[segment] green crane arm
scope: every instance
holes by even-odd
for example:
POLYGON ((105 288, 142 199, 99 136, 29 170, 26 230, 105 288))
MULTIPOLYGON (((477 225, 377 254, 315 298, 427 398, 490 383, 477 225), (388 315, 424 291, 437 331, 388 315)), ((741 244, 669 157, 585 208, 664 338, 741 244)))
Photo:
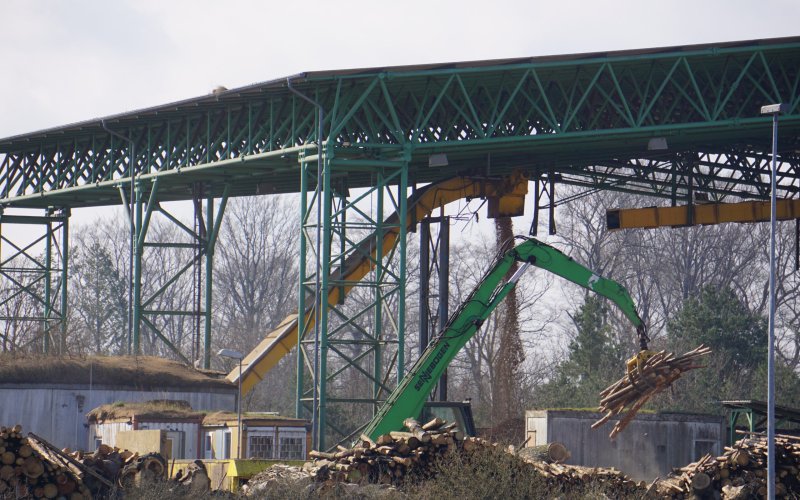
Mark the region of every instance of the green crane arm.
POLYGON ((643 336, 643 323, 627 290, 617 282, 597 275, 552 246, 530 238, 525 238, 523 242, 510 249, 499 257, 467 299, 453 315, 391 394, 365 429, 365 433, 373 439, 388 432, 401 429, 405 418, 418 417, 426 400, 443 372, 461 349, 474 335, 489 315, 515 286, 519 278, 530 265, 542 268, 609 299, 617 305, 643 336), (516 261, 524 263, 510 279, 504 279, 516 261))

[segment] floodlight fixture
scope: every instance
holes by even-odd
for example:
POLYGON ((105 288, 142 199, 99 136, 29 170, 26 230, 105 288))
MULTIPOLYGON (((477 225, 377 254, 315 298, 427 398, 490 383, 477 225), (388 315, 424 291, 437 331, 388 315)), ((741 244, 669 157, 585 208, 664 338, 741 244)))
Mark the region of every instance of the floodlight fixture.
POLYGON ((790 107, 785 103, 777 103, 775 104, 765 105, 760 108, 760 115, 771 115, 784 114, 788 112, 790 107))

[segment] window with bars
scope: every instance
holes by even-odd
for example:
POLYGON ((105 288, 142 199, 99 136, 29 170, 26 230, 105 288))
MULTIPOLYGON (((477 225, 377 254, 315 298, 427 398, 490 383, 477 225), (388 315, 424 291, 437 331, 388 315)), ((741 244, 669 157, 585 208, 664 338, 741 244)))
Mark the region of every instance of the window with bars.
POLYGON ((301 460, 305 458, 304 447, 304 438, 298 437, 280 437, 280 454, 279 458, 284 459, 294 459, 301 460))
POLYGON ((254 458, 269 459, 273 458, 273 436, 269 435, 251 435, 248 439, 248 454, 249 458, 254 458))

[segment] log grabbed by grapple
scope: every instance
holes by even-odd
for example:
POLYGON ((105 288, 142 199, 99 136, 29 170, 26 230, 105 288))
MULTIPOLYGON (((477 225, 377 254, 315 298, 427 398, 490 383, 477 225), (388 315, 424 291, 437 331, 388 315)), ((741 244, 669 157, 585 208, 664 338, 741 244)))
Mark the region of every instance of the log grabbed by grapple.
POLYGON ((705 345, 701 346, 680 356, 664 351, 657 352, 634 369, 627 372, 623 377, 600 393, 601 398, 599 411, 606 413, 603 417, 592 425, 593 429, 597 428, 613 418, 624 413, 623 417, 617 422, 609 435, 612 439, 618 434, 632 421, 636 414, 651 397, 669 387, 687 371, 703 367, 697 363, 700 358, 711 353, 711 349, 705 345))

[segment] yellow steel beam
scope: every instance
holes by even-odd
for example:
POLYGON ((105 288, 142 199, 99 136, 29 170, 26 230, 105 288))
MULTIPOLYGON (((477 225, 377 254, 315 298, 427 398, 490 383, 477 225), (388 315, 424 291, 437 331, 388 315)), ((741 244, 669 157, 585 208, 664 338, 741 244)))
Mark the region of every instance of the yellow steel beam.
MULTIPOLYGON (((736 203, 709 203, 686 206, 633 208, 623 209, 611 209, 606 211, 607 228, 610 230, 636 228, 678 227, 693 225, 709 225, 734 222, 743 223, 770 221, 770 203, 766 201, 748 201, 736 203)), ((777 220, 786 220, 800 218, 800 200, 790 200, 785 199, 777 201, 777 220)))

